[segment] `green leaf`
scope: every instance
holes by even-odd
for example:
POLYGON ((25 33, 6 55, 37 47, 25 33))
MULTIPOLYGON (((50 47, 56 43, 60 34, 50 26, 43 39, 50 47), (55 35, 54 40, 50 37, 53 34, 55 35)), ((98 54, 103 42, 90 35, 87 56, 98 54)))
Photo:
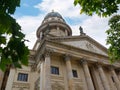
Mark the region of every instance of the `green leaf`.
POLYGON ((74 5, 76 6, 79 0, 74 0, 74 5))
POLYGON ((109 24, 110 28, 106 31, 107 35, 107 44, 110 46, 108 50, 108 54, 110 58, 111 63, 115 62, 119 60, 120 60, 120 15, 116 15, 114 16, 109 20, 109 24))
POLYGON ((12 13, 13 15, 16 9, 16 7, 19 7, 20 5, 20 0, 3 0, 1 1, 0 2, 0 46, 1 44, 0 51, 0 57, 1 55, 0 64, 0 69, 5 70, 7 66, 12 65, 16 66, 14 67, 19 67, 20 69, 21 65, 21 64, 28 65, 28 57, 29 53, 27 52, 29 52, 28 47, 25 46, 25 36, 21 31, 21 27, 11 15, 12 13), (4 47, 1 46, 4 45, 4 47), (9 35, 9 39, 8 37, 9 35))
POLYGON ((22 68, 20 63, 16 62, 13 63, 15 67, 20 68, 22 68))
POLYGON ((0 44, 6 44, 6 37, 4 36, 0 36, 0 44))
POLYGON ((91 15, 96 14, 99 16, 106 17, 111 15, 117 12, 119 9, 120 0, 115 1, 117 0, 74 0, 74 4, 76 7, 77 4, 80 5, 81 8, 79 9, 83 11, 80 13, 84 13, 91 16, 91 15))

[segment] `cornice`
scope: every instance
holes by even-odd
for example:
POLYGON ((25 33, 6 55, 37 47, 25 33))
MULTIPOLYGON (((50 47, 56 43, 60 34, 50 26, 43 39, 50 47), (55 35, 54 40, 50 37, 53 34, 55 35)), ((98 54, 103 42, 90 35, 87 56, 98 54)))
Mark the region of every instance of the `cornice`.
POLYGON ((87 40, 91 42, 96 46, 100 48, 101 48, 101 50, 105 51, 107 54, 107 48, 102 45, 95 40, 90 37, 87 35, 82 35, 78 36, 74 36, 60 37, 52 37, 54 38, 50 37, 49 40, 56 41, 57 42, 58 40, 58 42, 71 41, 75 41, 82 40, 80 41, 87 40))
POLYGON ((67 50, 69 50, 71 52, 83 52, 85 54, 98 57, 103 57, 108 59, 108 56, 97 53, 86 50, 84 50, 84 49, 71 46, 61 43, 55 42, 50 40, 46 40, 47 45, 46 46, 52 45, 50 46, 54 47, 55 47, 55 46, 62 49, 67 50))
MULTIPOLYGON (((55 51, 53 52, 56 53, 60 54, 64 56, 66 54, 70 55, 72 57, 76 57, 76 60, 78 57, 79 61, 82 57, 83 58, 89 62, 90 63, 100 63, 104 66, 108 66, 111 65, 111 63, 109 61, 109 57, 107 56, 92 52, 82 49, 78 48, 80 49, 73 47, 72 47, 68 45, 66 45, 59 43, 51 41, 46 41, 46 45, 47 43, 46 47, 50 48, 55 51)), ((112 64, 116 69, 119 69, 120 67, 120 63, 119 62, 115 62, 117 63, 112 64)))

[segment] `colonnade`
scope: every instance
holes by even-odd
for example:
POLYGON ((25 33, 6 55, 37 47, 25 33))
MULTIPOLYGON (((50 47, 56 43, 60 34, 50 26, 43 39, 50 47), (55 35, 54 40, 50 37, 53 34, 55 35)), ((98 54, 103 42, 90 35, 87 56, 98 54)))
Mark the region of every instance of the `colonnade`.
MULTIPOLYGON (((50 57, 50 53, 47 53, 44 58, 44 65, 41 65, 41 73, 44 73, 44 75, 42 74, 40 74, 41 80, 40 78, 40 83, 44 83, 42 84, 40 84, 40 90, 52 90, 51 83, 51 74, 50 76, 51 72, 50 71, 51 65, 50 60, 51 62, 50 57)), ((113 90, 110 87, 110 85, 108 81, 107 77, 105 73, 102 65, 100 64, 95 65, 97 66, 97 71, 99 74, 100 80, 97 81, 98 85, 98 89, 101 90, 113 90)), ((91 77, 89 68, 88 63, 86 60, 80 60, 81 63, 79 64, 82 65, 84 73, 85 78, 87 85, 88 86, 86 86, 88 90, 96 90, 91 77)), ((65 59, 64 57, 65 60, 67 73, 68 81, 68 90, 75 90, 73 78, 72 68, 71 63, 71 59, 69 55, 65 55, 65 59)), ((109 68, 112 76, 115 82, 116 88, 119 90, 120 90, 120 82, 117 75, 116 74, 114 68, 109 68)), ((95 73, 94 71, 93 73, 95 73)))

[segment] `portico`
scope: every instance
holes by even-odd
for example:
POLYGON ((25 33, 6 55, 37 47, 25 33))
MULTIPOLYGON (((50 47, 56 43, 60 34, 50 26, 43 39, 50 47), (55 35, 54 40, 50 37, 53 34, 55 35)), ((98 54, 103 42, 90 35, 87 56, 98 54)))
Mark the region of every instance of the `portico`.
POLYGON ((82 27, 80 27, 80 35, 74 36, 72 35, 72 31, 70 27, 65 21, 61 15, 57 12, 52 11, 46 15, 36 32, 37 40, 33 48, 30 53, 29 60, 29 66, 27 67, 23 66, 23 68, 14 70, 16 69, 13 68, 11 69, 6 89, 11 88, 8 90, 62 90, 120 90, 120 63, 118 62, 111 64, 109 60, 107 52, 107 48, 106 48, 92 38, 87 35, 84 31, 82 27))

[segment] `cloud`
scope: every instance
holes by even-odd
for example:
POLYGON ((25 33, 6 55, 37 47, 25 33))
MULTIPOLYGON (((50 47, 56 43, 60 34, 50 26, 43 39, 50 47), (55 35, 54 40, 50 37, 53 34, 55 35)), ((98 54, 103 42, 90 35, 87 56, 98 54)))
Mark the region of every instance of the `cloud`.
POLYGON ((87 19, 82 22, 82 25, 86 31, 87 30, 89 29, 89 33, 88 31, 89 34, 101 32, 99 31, 105 31, 108 27, 108 23, 107 25, 109 18, 101 18, 96 15, 93 15, 93 16, 87 19))
POLYGON ((26 42, 24 43, 30 48, 28 49, 32 49, 37 39, 36 36, 36 31, 32 32, 26 35, 25 39, 30 41, 26 42))
POLYGON ((30 42, 25 43, 29 46, 30 50, 33 46, 36 39, 36 33, 37 29, 40 25, 46 14, 52 10, 59 12, 70 26, 72 29, 73 35, 79 35, 79 26, 82 26, 85 33, 96 40, 97 41, 101 43, 101 44, 105 46, 105 41, 106 37, 105 30, 109 29, 108 28, 108 25, 107 25, 109 18, 101 18, 95 15, 94 15, 90 17, 89 15, 89 17, 83 14, 81 16, 79 13, 80 7, 78 6, 75 7, 73 3, 75 1, 73 0, 68 0, 70 1, 65 0, 61 1, 62 0, 42 0, 41 2, 34 6, 34 8, 38 9, 40 10, 40 14, 37 16, 27 16, 17 17, 17 20, 18 22, 22 27, 23 32, 26 34, 26 40, 27 38, 30 42))
POLYGON ((36 30, 40 25, 43 19, 43 16, 45 15, 40 15, 38 16, 24 16, 17 19, 17 21, 22 27, 22 29, 25 34, 28 34, 30 32, 36 31, 36 30))
POLYGON ((75 25, 71 25, 71 26, 73 30, 73 35, 79 35, 80 31, 79 30, 79 26, 82 26, 84 32, 91 37, 103 45, 106 46, 106 38, 107 36, 105 32, 108 28, 108 22, 109 18, 101 18, 96 15, 94 15, 90 17, 85 19, 81 22, 77 22, 79 23, 75 25))
POLYGON ((60 14, 61 12, 61 16, 62 15, 65 17, 75 17, 79 16, 79 11, 80 7, 78 6, 74 6, 73 2, 75 1, 73 0, 68 0, 70 1, 65 0, 61 1, 62 0, 51 0, 53 1, 49 0, 43 0, 42 2, 37 5, 33 6, 36 8, 41 9, 39 10, 44 11, 48 13, 49 12, 53 10, 58 11, 60 14))
POLYGON ((27 36, 25 37, 28 41, 29 39, 29 42, 26 42, 26 44, 31 50, 37 38, 36 37, 36 32, 38 28, 41 24, 42 21, 44 17, 45 16, 41 14, 37 16, 25 16, 18 18, 17 16, 17 22, 21 25, 22 29, 22 32, 27 36))
POLYGON ((36 39, 36 34, 35 34, 37 30, 37 29, 40 25, 46 14, 52 10, 53 9, 58 12, 64 17, 68 17, 70 18, 74 17, 73 18, 77 17, 78 18, 77 16, 79 16, 79 10, 78 6, 76 7, 74 7, 73 2, 73 0, 68 1, 70 2, 66 1, 62 1, 62 2, 59 0, 53 0, 52 2, 49 0, 43 0, 42 2, 37 5, 33 6, 36 8, 39 8, 40 10, 41 11, 45 13, 43 13, 39 12, 41 13, 37 16, 27 16, 17 17, 16 15, 17 22, 21 25, 23 33, 27 34, 26 35, 26 40, 27 38, 30 42, 25 43, 29 46, 30 50, 33 46, 35 44, 33 43, 36 39), (71 13, 72 11, 72 15, 71 13))

